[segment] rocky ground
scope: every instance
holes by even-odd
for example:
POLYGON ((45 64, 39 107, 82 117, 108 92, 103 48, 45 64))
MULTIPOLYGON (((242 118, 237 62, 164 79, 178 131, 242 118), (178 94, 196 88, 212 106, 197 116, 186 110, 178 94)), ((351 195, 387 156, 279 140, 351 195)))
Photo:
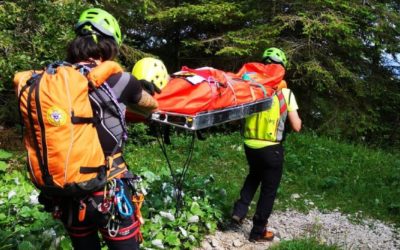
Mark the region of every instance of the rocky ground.
POLYGON ((257 250, 266 249, 273 244, 277 244, 280 241, 311 236, 315 237, 326 244, 335 244, 344 249, 362 249, 391 250, 400 249, 400 231, 393 226, 374 220, 359 220, 355 222, 345 215, 338 212, 323 213, 317 210, 313 210, 306 214, 291 210, 283 212, 276 212, 270 216, 269 228, 277 233, 273 242, 257 243, 252 243, 247 240, 251 227, 251 221, 246 219, 240 229, 236 230, 217 231, 214 235, 207 236, 199 249, 210 250, 234 249, 251 250, 257 250))

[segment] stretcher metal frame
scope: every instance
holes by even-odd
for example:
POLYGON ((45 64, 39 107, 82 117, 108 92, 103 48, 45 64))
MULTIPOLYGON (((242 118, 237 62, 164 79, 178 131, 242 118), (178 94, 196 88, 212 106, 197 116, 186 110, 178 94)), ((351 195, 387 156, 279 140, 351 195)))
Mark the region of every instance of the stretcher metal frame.
POLYGON ((272 96, 264 99, 249 103, 243 104, 236 106, 229 107, 222 109, 212 111, 200 112, 194 115, 192 115, 162 111, 158 111, 152 114, 151 119, 156 122, 162 123, 182 128, 193 131, 202 129, 222 124, 228 122, 244 118, 254 113, 264 111, 270 108, 272 103, 272 96))

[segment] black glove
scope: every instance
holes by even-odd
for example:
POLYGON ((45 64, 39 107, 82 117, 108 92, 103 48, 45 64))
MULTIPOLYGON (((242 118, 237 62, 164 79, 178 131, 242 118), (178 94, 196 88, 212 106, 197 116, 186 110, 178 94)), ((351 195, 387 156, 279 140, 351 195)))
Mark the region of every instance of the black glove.
POLYGON ((141 83, 143 90, 144 90, 148 93, 153 96, 155 93, 155 92, 159 94, 160 92, 161 94, 161 89, 159 88, 153 83, 146 80, 139 80, 140 84, 141 83))

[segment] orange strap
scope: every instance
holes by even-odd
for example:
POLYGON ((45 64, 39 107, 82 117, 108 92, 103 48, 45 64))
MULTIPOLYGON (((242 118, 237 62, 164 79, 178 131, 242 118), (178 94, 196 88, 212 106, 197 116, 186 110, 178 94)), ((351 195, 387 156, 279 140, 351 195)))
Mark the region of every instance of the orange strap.
POLYGON ((135 216, 140 223, 140 224, 144 224, 144 220, 142 215, 141 212, 141 208, 144 200, 144 196, 143 194, 139 194, 137 195, 133 195, 132 198, 132 202, 134 203, 135 207, 135 216))
POLYGON ((88 79, 97 87, 101 86, 110 76, 114 74, 123 72, 123 70, 121 66, 116 62, 112 61, 105 61, 100 64, 100 65, 96 66, 93 70, 91 70, 87 76, 88 79))
POLYGON ((79 210, 78 218, 79 222, 80 222, 84 221, 86 214, 86 205, 82 200, 80 201, 79 210))

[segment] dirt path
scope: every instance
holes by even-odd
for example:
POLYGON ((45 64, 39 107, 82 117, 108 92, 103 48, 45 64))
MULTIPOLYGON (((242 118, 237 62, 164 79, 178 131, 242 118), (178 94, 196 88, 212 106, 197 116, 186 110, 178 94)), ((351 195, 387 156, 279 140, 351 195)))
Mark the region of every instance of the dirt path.
POLYGON ((362 249, 391 250, 400 249, 400 230, 392 225, 385 224, 376 220, 363 220, 356 223, 352 223, 347 216, 338 212, 322 213, 317 210, 312 210, 308 214, 304 214, 294 211, 277 212, 272 215, 269 223, 270 229, 275 230, 277 235, 273 242, 265 243, 252 243, 247 240, 251 227, 251 221, 247 219, 238 231, 218 231, 213 235, 207 236, 199 249, 210 250, 234 249, 251 250, 256 250, 267 249, 271 244, 275 244, 282 240, 288 240, 310 236, 314 236, 326 244, 334 244, 338 245, 344 249, 362 249))

